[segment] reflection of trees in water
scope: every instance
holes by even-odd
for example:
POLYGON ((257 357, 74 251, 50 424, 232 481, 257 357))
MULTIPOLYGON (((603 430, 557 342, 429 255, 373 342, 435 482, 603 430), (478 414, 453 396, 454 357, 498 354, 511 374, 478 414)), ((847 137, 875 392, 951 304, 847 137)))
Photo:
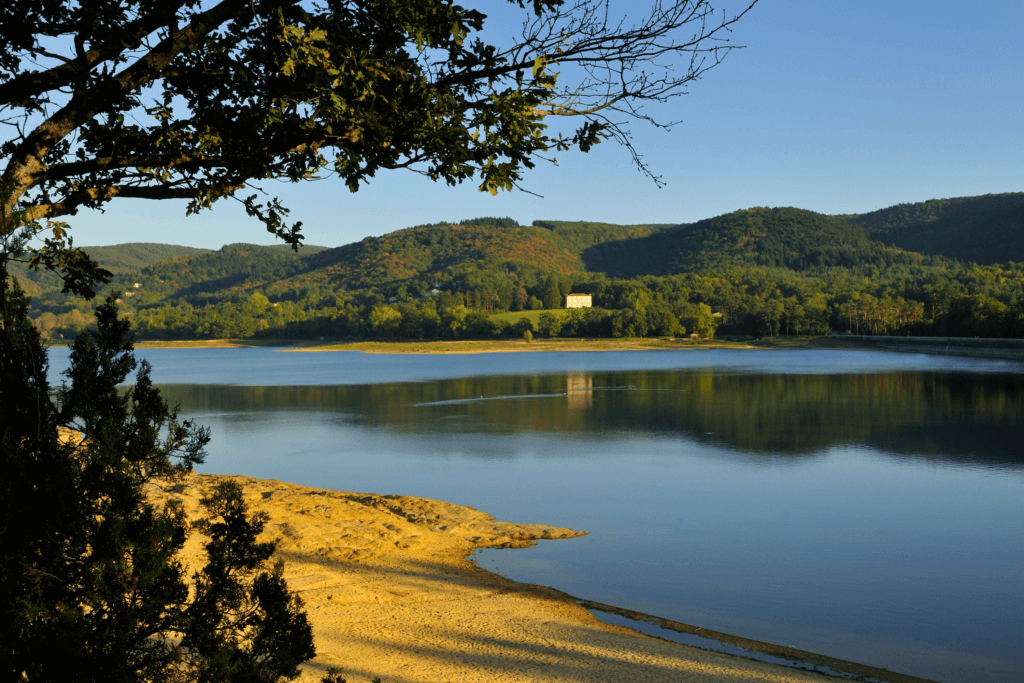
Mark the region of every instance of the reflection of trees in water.
POLYGON ((1024 384, 1016 377, 945 373, 899 372, 853 375, 786 375, 730 374, 709 369, 697 371, 634 371, 556 375, 476 377, 420 382, 349 386, 251 387, 196 385, 168 386, 163 390, 172 403, 180 402, 183 414, 204 411, 253 412, 298 410, 323 412, 326 420, 341 417, 348 421, 413 433, 448 432, 504 434, 527 430, 579 433, 580 439, 625 431, 682 437, 755 453, 811 454, 836 445, 861 444, 893 452, 928 457, 976 458, 984 462, 1024 464, 1014 434, 1024 433, 1024 384))

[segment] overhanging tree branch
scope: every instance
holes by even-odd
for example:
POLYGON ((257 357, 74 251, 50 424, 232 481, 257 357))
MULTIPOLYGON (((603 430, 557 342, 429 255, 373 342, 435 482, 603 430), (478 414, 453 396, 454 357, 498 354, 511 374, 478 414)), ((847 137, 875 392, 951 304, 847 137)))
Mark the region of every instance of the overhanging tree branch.
MULTIPOLYGON (((522 34, 508 45, 487 43, 484 14, 435 0, 399 4, 388 0, 334 0, 307 8, 292 0, 223 0, 205 10, 195 1, 48 0, 41 7, 15 0, 25 11, 27 36, 0 31, 0 101, 9 134, 0 140, 0 232, 8 234, 27 222, 96 207, 120 197, 187 198, 193 211, 261 179, 305 180, 333 174, 355 191, 382 169, 408 169, 454 185, 476 177, 483 191, 513 190, 536 161, 572 147, 585 151, 606 138, 623 143, 640 169, 655 178, 633 146, 627 123, 637 120, 668 127, 643 108, 678 96, 735 48, 727 33, 757 2, 746 2, 735 16, 716 19, 710 0, 654 1, 636 24, 610 18, 605 0, 578 0, 570 6, 559 0, 511 0, 526 11, 522 34), (549 133, 544 120, 555 116, 581 119, 574 133, 549 133), (50 63, 39 72, 21 67, 21 63, 34 60, 50 63)), ((274 202, 250 212, 295 245, 299 238, 297 226, 286 227, 274 202)))

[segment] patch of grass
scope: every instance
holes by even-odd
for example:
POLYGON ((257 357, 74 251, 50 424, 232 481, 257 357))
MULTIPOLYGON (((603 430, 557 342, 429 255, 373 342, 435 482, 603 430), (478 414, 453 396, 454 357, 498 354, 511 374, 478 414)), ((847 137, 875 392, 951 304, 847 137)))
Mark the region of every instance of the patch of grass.
POLYGON ((506 321, 511 325, 515 323, 520 319, 524 317, 530 319, 536 329, 539 324, 540 316, 545 313, 550 313, 559 318, 565 318, 571 309, 563 309, 549 309, 533 311, 509 312, 497 313, 490 316, 491 320, 502 320, 506 321))
POLYGON ((136 348, 237 348, 262 347, 298 347, 315 345, 323 342, 318 342, 308 339, 257 338, 259 339, 215 339, 193 340, 158 340, 142 341, 134 343, 136 348))
POLYGON ((522 350, 527 350, 527 343, 521 339, 447 340, 421 340, 355 341, 322 343, 314 346, 308 346, 291 349, 297 351, 360 351, 368 353, 397 353, 418 354, 504 352, 522 350))

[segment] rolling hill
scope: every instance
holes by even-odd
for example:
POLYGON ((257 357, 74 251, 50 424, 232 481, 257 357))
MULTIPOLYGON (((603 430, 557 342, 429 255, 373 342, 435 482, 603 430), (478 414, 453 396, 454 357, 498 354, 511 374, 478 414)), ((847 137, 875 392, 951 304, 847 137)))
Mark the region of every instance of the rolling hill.
POLYGON ((1024 261, 1024 192, 945 199, 935 199, 924 202, 901 204, 869 213, 847 217, 854 223, 864 228, 871 238, 904 250, 945 256, 965 261, 987 264, 1024 261))
POLYGON ((187 258, 199 255, 212 253, 212 250, 198 248, 152 243, 128 243, 112 246, 105 246, 85 247, 86 252, 93 258, 114 274, 118 274, 139 271, 156 263, 175 258, 187 258))
POLYGON ((685 225, 664 229, 628 242, 599 244, 584 251, 583 258, 589 270, 617 277, 636 277, 642 275, 665 275, 692 272, 708 273, 736 266, 756 266, 804 271, 814 271, 826 268, 856 268, 868 265, 886 265, 895 262, 916 263, 922 260, 920 256, 908 254, 870 239, 867 230, 841 217, 829 216, 801 209, 756 207, 685 225))
POLYGON ((129 279, 139 281, 145 298, 189 298, 201 301, 211 297, 219 298, 227 294, 271 284, 308 270, 310 261, 327 248, 316 246, 303 246, 298 253, 286 245, 267 246, 247 244, 230 244, 217 250, 176 257, 152 264, 127 278, 115 278, 115 285, 126 283, 129 279))
MULTIPOLYGON (((91 254, 116 274, 108 290, 121 298, 126 311, 162 334, 246 336, 274 329, 315 330, 365 334, 370 312, 384 305, 405 306, 399 316, 426 316, 423 329, 442 330, 436 316, 454 306, 483 312, 520 311, 534 301, 556 301, 569 290, 593 293, 595 305, 610 310, 645 307, 647 298, 657 303, 662 329, 672 329, 670 311, 683 321, 697 302, 725 311, 746 326, 776 331, 782 318, 798 320, 802 310, 815 310, 815 329, 827 329, 827 324, 857 327, 854 308, 869 328, 888 330, 887 309, 902 320, 939 320, 954 313, 960 321, 935 330, 1016 330, 1016 309, 1024 299, 1024 273, 1019 265, 971 267, 969 256, 992 258, 998 253, 1015 254, 1013 246, 1024 239, 1024 193, 908 204, 858 216, 831 216, 796 208, 755 207, 683 225, 635 225, 539 220, 526 227, 510 219, 486 218, 414 227, 335 248, 306 246, 296 253, 285 246, 229 245, 215 251, 156 245, 133 244, 89 249, 91 254), (924 242, 930 247, 915 253, 904 246, 924 242)), ((28 273, 27 283, 37 319, 48 313, 48 329, 62 332, 88 323, 89 303, 59 294, 59 280, 51 274, 28 273)))
POLYGON ((531 226, 489 225, 483 222, 466 224, 422 226, 399 231, 322 252, 309 261, 309 271, 291 279, 289 285, 296 287, 314 283, 353 290, 367 287, 392 288, 405 284, 425 291, 437 284, 455 283, 464 286, 472 286, 472 280, 490 274, 504 277, 511 274, 519 281, 531 281, 552 271, 565 275, 584 275, 588 269, 581 255, 596 244, 618 243, 653 234, 660 228, 645 225, 621 226, 608 224, 537 221, 531 226))
MULTIPOLYGON (((150 243, 126 243, 121 245, 84 247, 83 250, 92 258, 116 276, 137 272, 156 263, 175 258, 186 258, 201 254, 212 253, 211 250, 184 246, 150 243)), ((14 276, 18 278, 21 285, 30 296, 37 297, 50 293, 59 291, 62 285, 60 278, 55 274, 46 270, 34 271, 28 269, 23 263, 13 263, 11 269, 14 276)))

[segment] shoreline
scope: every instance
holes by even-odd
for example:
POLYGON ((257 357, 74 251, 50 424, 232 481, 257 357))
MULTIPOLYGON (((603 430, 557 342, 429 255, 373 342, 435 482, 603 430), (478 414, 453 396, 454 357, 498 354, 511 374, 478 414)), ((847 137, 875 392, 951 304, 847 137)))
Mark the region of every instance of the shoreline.
POLYGON ((835 337, 837 348, 848 346, 894 352, 952 356, 1017 361, 1024 361, 1024 339, 1017 339, 950 337, 914 337, 841 335, 835 337))
MULTIPOLYGON (((623 351, 653 351, 726 349, 737 350, 861 350, 969 357, 985 359, 1019 361, 1024 360, 1024 340, 995 340, 964 338, 955 339, 847 336, 783 337, 744 340, 712 339, 703 340, 654 338, 569 338, 535 339, 529 343, 519 339, 481 340, 410 341, 402 340, 390 341, 248 340, 225 339, 203 340, 143 341, 134 343, 136 349, 194 349, 271 348, 283 353, 328 352, 344 351, 386 355, 472 355, 490 353, 574 352, 593 353, 623 351)), ((64 344, 49 344, 50 347, 68 346, 64 344)))
MULTIPOLYGON (((146 341, 135 341, 135 349, 150 349, 274 348, 282 352, 360 351, 365 353, 406 355, 415 354, 460 354, 563 351, 582 352, 649 350, 814 348, 823 337, 789 338, 735 341, 718 339, 694 340, 683 338, 570 338, 536 339, 528 343, 521 339, 443 340, 412 341, 406 340, 383 341, 355 340, 350 341, 290 340, 257 340, 235 339, 146 341)), ((49 344, 51 348, 69 344, 49 344)))
POLYGON ((738 342, 711 340, 692 341, 688 339, 637 338, 629 339, 601 338, 567 338, 535 339, 529 343, 521 339, 503 340, 399 341, 357 341, 345 343, 335 343, 284 350, 290 352, 311 352, 356 351, 375 354, 419 355, 479 354, 488 353, 577 352, 650 351, 707 349, 718 348, 752 349, 757 347, 745 342, 738 342))
MULTIPOLYGON (((599 621, 588 608, 650 621, 659 619, 580 599, 549 587, 520 584, 480 568, 468 558, 475 548, 526 548, 541 540, 570 539, 587 533, 563 528, 502 522, 472 508, 427 499, 334 491, 242 476, 190 475, 181 486, 165 490, 153 486, 148 494, 157 505, 171 498, 180 499, 190 516, 197 511, 199 498, 218 481, 232 481, 240 486, 251 511, 264 511, 270 515, 264 538, 281 538, 276 557, 285 560, 285 576, 290 588, 302 598, 316 637, 317 657, 303 666, 299 681, 317 683, 329 667, 340 667, 349 683, 365 683, 378 676, 386 683, 427 683, 566 680, 619 682, 656 681, 729 683, 756 680, 784 683, 836 681, 833 677, 804 668, 794 668, 688 646, 599 621)), ((898 683, 917 683, 924 680, 868 667, 848 673, 898 683)), ((201 556, 201 537, 193 534, 182 554, 183 564, 194 567, 201 556)), ((843 661, 787 649, 784 654, 813 666, 843 661)), ((755 642, 718 634, 747 646, 755 642)), ((676 623, 660 619, 662 628, 676 623)))
MULTIPOLYGON (((726 349, 755 350, 813 349, 818 350, 871 350, 932 355, 943 355, 1017 361, 1024 360, 1024 339, 954 338, 841 335, 822 335, 767 338, 720 339, 660 338, 536 338, 530 342, 520 339, 445 340, 396 340, 380 341, 357 339, 345 341, 304 339, 252 339, 162 340, 135 341, 135 349, 196 349, 271 348, 283 353, 348 351, 376 354, 413 355, 464 355, 490 353, 649 351, 726 349)), ((70 347, 70 343, 51 343, 46 348, 70 347)))

